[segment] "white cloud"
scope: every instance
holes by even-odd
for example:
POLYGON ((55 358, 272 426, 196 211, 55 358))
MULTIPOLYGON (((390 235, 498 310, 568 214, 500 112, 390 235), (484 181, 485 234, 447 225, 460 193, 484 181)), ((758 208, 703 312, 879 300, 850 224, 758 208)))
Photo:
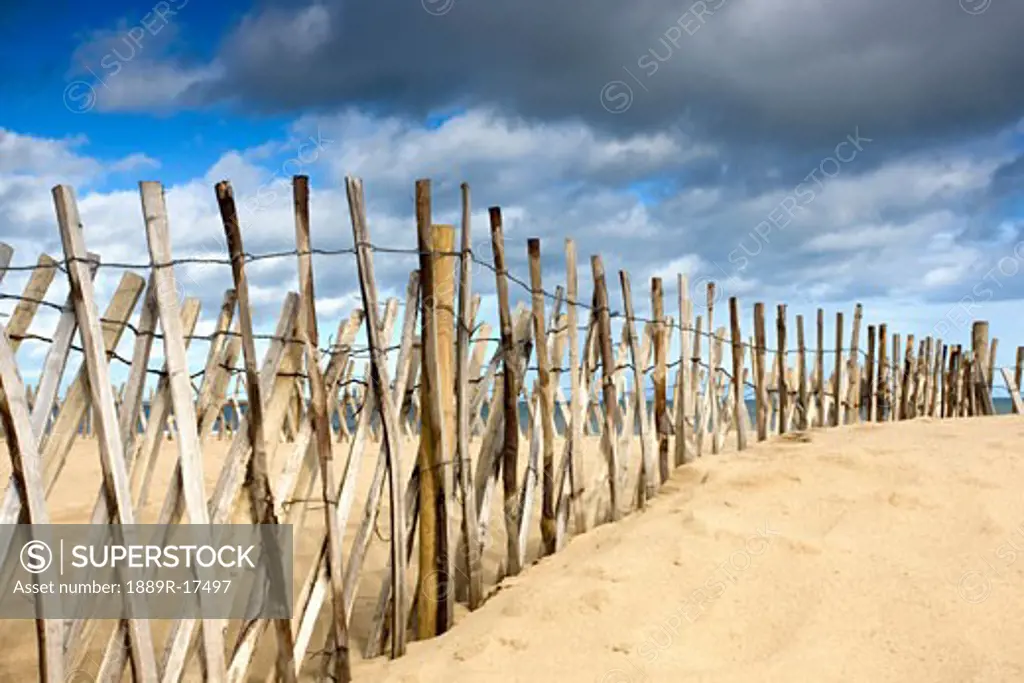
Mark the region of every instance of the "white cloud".
MULTIPOLYGON (((811 316, 816 305, 847 306, 856 297, 895 293, 903 303, 886 322, 908 331, 922 316, 907 311, 941 309, 934 299, 958 300, 1019 238, 1019 226, 1011 221, 986 236, 971 235, 970 199, 985 191, 1004 155, 935 149, 929 156, 899 159, 862 173, 853 163, 825 186, 798 221, 769 235, 742 269, 723 257, 743 241, 750 250, 756 226, 792 191, 785 186, 744 194, 726 184, 681 188, 661 201, 639 200, 629 184, 679 173, 716 156, 714 150, 692 145, 684 136, 669 132, 617 138, 576 123, 557 125, 506 119, 488 111, 466 111, 435 129, 351 110, 339 114, 299 119, 284 139, 226 153, 199 177, 166 188, 174 256, 224 258, 223 234, 212 183, 230 178, 242 219, 244 244, 249 252, 288 251, 295 245, 289 171, 312 175, 311 219, 314 247, 331 249, 351 247, 351 229, 342 179, 347 174, 361 175, 366 185, 370 230, 375 244, 409 250, 415 246, 412 192, 416 177, 434 177, 434 222, 459 222, 458 183, 466 179, 473 187, 474 254, 485 263, 492 261, 486 206, 502 205, 510 270, 526 280, 525 238, 542 237, 545 285, 551 290, 564 281, 564 238, 573 236, 578 246, 581 298, 590 300, 589 254, 602 253, 613 300, 619 300, 616 271, 623 267, 634 275, 634 298, 639 316, 649 308, 649 275, 663 277, 667 301, 675 301, 676 273, 716 280, 727 296, 740 296, 746 312, 754 301, 785 302, 811 316), (302 152, 311 136, 322 141, 315 155, 302 152), (279 162, 281 155, 305 161, 298 165, 279 162)), ((144 263, 148 260, 138 192, 127 180, 116 190, 90 190, 99 177, 159 167, 145 149, 119 160, 104 161, 88 156, 86 139, 43 139, 3 130, 0 137, 0 202, 0 239, 16 244, 16 263, 32 263, 41 249, 60 254, 48 186, 60 181, 80 185, 78 194, 88 248, 100 252, 105 260, 144 263)), ((325 340, 352 308, 361 305, 351 254, 315 258, 321 334, 325 340)), ((272 330, 285 292, 296 287, 296 259, 289 257, 252 264, 248 270, 258 332, 272 330)), ((207 330, 232 279, 228 266, 199 264, 180 267, 177 274, 187 295, 201 297, 204 307, 200 330, 207 330)), ((414 255, 377 252, 374 257, 382 297, 402 296, 414 255)), ((481 266, 474 267, 474 289, 490 300, 495 274, 481 266)), ((118 276, 107 272, 97 280, 102 297, 109 297, 118 276)), ((1007 277, 999 296, 1019 299, 1015 293, 1015 280, 1007 277)), ((18 291, 25 280, 10 276, 3 291, 18 291)), ((494 306, 483 306, 483 319, 495 324, 494 306)), ((525 301, 528 293, 513 285, 513 302, 525 301)), ((202 364, 202 344, 189 352, 202 364)), ((869 319, 890 308, 866 309, 869 319)))

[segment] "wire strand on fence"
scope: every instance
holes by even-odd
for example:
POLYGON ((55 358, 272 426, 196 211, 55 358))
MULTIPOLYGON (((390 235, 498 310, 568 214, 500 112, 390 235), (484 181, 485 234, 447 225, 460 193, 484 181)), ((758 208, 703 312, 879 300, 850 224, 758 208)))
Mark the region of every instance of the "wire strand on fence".
MULTIPOLYGON (((620 311, 569 299, 564 293, 553 293, 542 288, 536 290, 527 282, 506 269, 500 271, 491 263, 476 256, 470 248, 468 255, 471 261, 497 275, 502 275, 529 294, 539 293, 549 300, 579 307, 591 314, 591 324, 577 326, 578 331, 588 331, 598 315, 606 310, 610 319, 649 325, 658 325, 710 339, 726 339, 715 331, 698 329, 691 325, 670 319, 658 320, 635 315, 630 318, 620 311)), ((93 264, 100 268, 124 270, 140 270, 166 268, 181 265, 214 265, 231 266, 232 260, 228 257, 183 257, 160 263, 144 262, 97 262, 91 259, 68 258, 41 263, 7 266, 5 272, 27 272, 51 268, 67 272, 68 263, 79 262, 93 264)), ((356 255, 358 247, 364 246, 375 253, 417 256, 426 255, 456 257, 464 255, 462 251, 429 250, 425 252, 415 248, 389 247, 361 242, 352 247, 332 249, 313 248, 308 250, 289 249, 256 254, 247 252, 242 257, 248 263, 307 255, 328 256, 356 255)), ((368 360, 371 352, 369 346, 338 345, 332 343, 319 349, 321 357, 338 352, 346 353, 351 360, 368 360)), ((65 310, 65 304, 16 294, 0 293, 0 301, 23 302, 61 312, 65 310)), ((150 336, 155 340, 164 340, 164 335, 155 331, 143 331, 129 321, 101 319, 101 323, 118 326, 138 337, 150 336)), ((185 339, 211 344, 222 337, 240 338, 242 334, 233 330, 221 330, 208 334, 190 334, 185 339)), ((286 344, 305 344, 303 338, 256 332, 253 339, 286 344)), ((750 351, 779 355, 780 351, 770 346, 760 346, 740 339, 739 346, 750 351)), ((34 333, 11 335, 13 339, 53 344, 53 338, 34 333)), ((890 371, 897 371, 904 366, 904 359, 895 358, 885 366, 890 371)), ((473 338, 472 343, 501 344, 501 337, 473 338)), ((853 352, 851 347, 821 349, 823 355, 853 352)), ((114 351, 108 351, 109 358, 130 367, 131 362, 114 351)), ((338 388, 351 385, 367 385, 363 380, 351 379, 335 383, 338 388)), ((164 369, 148 367, 145 373, 162 378, 166 376, 164 369)), ((616 365, 614 372, 634 369, 632 362, 616 365)), ((222 366, 232 377, 242 373, 242 368, 222 366)), ((309 379, 304 372, 279 373, 278 375, 309 379)), ((380 352, 386 354, 399 349, 400 345, 385 346, 380 352)), ((566 330, 563 325, 547 331, 550 336, 566 330)), ((735 378, 722 367, 716 369, 734 383, 735 378)), ((800 353, 800 349, 786 349, 781 353, 787 356, 800 353)), ((481 322, 469 329, 471 336, 484 326, 481 322)), ((710 370, 710 366, 694 356, 691 360, 710 370)), ((681 364, 676 360, 666 364, 666 369, 673 369, 681 364)), ((816 347, 804 348, 803 354, 817 354, 816 347)), ((205 370, 189 375, 194 380, 204 376, 205 370)), ((645 376, 654 369, 652 365, 640 371, 645 376)), ((856 352, 863 358, 867 357, 866 351, 859 347, 856 352)), ((558 373, 567 373, 568 368, 551 368, 558 373)), ((71 350, 80 353, 81 347, 72 344, 71 350)), ((526 370, 536 372, 537 368, 531 365, 526 370)), ((749 389, 755 386, 748 381, 744 383, 749 389)), ((473 382, 483 381, 482 377, 469 380, 473 382)), ((411 391, 417 388, 418 384, 406 390, 411 391)), ((0 313, 4 317, 10 317, 9 313, 0 313)))

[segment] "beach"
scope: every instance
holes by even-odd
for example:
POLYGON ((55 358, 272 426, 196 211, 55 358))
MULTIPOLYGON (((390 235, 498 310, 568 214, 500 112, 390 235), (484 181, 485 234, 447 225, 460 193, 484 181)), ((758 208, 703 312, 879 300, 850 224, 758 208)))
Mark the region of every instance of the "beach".
MULTIPOLYGON (((1018 493, 1024 474, 1018 451, 1024 424, 1016 415, 966 420, 915 420, 790 434, 735 452, 734 434, 723 452, 677 469, 649 505, 614 524, 600 523, 555 555, 540 560, 539 503, 533 512, 527 567, 519 576, 500 580, 504 544, 500 489, 494 500, 490 538, 484 556, 486 603, 473 614, 457 604, 455 628, 440 638, 411 644, 405 658, 360 660, 387 558, 386 535, 372 540, 350 627, 355 681, 554 681, 620 683, 627 681, 1013 681, 1024 677, 1024 647, 1015 636, 1024 628, 1024 501, 1018 493)), ((95 440, 79 440, 49 502, 55 522, 79 522, 92 506, 100 479, 95 440)), ((36 671, 36 643, 29 621, 0 623, 6 654, 0 659, 0 681, 20 680, 36 671)), ((586 439, 586 501, 591 521, 603 522, 607 511, 606 475, 596 438, 586 439)), ((294 550, 296 596, 319 544, 322 514, 312 509, 294 550)), ((228 442, 212 439, 204 448, 208 490, 212 490, 228 442)), ((171 471, 176 443, 163 443, 154 491, 160 499, 171 471)), ((249 680, 261 680, 273 662, 273 635, 266 635, 249 680)), ((79 674, 85 681, 101 659, 104 636, 94 640, 79 674)), ((362 457, 362 492, 367 487, 380 444, 370 442, 362 457)), ((633 440, 626 481, 635 481, 641 446, 633 440)), ((307 658, 303 678, 316 680, 318 658, 307 658)), ((141 518, 153 522, 159 504, 150 502, 141 518)), ((324 617, 310 647, 319 649, 324 637, 324 617)), ((353 513, 345 546, 349 547, 360 515, 353 513)), ((345 463, 347 444, 336 444, 335 457, 345 463)), ((415 442, 404 442, 403 459, 412 459, 415 442)), ((154 637, 163 639, 168 623, 155 623, 154 637)), ((525 467, 528 443, 521 439, 520 463, 525 467)), ((190 668, 187 679, 200 681, 200 672, 190 668)))

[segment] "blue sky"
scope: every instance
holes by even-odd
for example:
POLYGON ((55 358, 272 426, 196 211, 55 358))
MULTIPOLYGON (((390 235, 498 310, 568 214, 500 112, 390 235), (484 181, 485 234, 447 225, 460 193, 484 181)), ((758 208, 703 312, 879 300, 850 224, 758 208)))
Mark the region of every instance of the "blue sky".
MULTIPOLYGON (((687 273, 695 291, 713 279, 724 296, 738 296, 748 318, 754 301, 790 303, 790 312, 813 320, 815 307, 849 312, 862 301, 868 323, 888 322, 892 330, 967 340, 966 318, 988 318, 1008 364, 1024 332, 1018 312, 1024 293, 1023 269, 1024 83, 1024 12, 1018 4, 909 0, 896 7, 882 0, 807 2, 788 8, 767 0, 596 2, 588 4, 465 0, 276 2, 137 2, 14 4, 0 9, 0 239, 16 247, 15 264, 33 263, 40 250, 60 256, 48 189, 59 182, 76 187, 89 245, 110 260, 146 262, 136 182, 156 178, 166 186, 175 255, 220 255, 224 246, 212 190, 218 179, 231 179, 244 212, 246 247, 257 252, 291 248, 294 237, 287 178, 301 172, 313 179, 313 245, 331 249, 352 245, 342 179, 356 174, 365 180, 374 240, 391 246, 412 247, 412 189, 415 178, 433 177, 436 221, 458 222, 458 183, 469 181, 474 196, 474 243, 480 258, 490 258, 486 207, 504 207, 511 267, 526 278, 525 238, 542 237, 546 285, 564 283, 563 239, 577 239, 583 292, 590 297, 589 254, 601 252, 615 286, 619 267, 631 272, 638 313, 649 311, 649 278, 661 275, 674 311, 676 274, 687 273)), ((337 257, 316 262, 325 338, 359 301, 352 260, 337 257)), ((257 327, 269 331, 284 293, 295 287, 295 263, 288 260, 252 268, 257 327)), ((203 301, 200 331, 209 330, 230 274, 215 267, 181 271, 186 293, 203 301)), ((378 255, 377 271, 385 295, 401 296, 412 260, 378 255)), ((477 269, 483 317, 494 322, 492 273, 477 269)), ((101 296, 110 296, 117 278, 98 278, 101 296)), ((11 273, 2 290, 18 291, 25 279, 11 273)), ((56 320, 42 312, 36 322, 42 332, 56 320)), ((64 283, 56 282, 47 299, 61 300, 64 283)), ((26 349, 26 368, 44 351, 26 349)))

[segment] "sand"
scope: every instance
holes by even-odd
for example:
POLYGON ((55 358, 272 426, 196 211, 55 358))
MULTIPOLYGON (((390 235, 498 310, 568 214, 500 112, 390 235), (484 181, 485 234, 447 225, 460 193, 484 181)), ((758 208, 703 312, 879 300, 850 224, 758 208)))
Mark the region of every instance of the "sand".
MULTIPOLYGON (((617 683, 644 681, 949 681, 1024 681, 1024 496, 1024 469, 1020 457, 1024 420, 1007 416, 953 421, 923 419, 900 424, 866 425, 810 433, 806 438, 776 439, 741 453, 725 452, 680 469, 646 510, 574 538, 563 552, 530 565, 521 575, 493 585, 504 543, 499 532, 486 553, 489 600, 471 615, 460 607, 456 627, 441 638, 412 644, 406 658, 354 662, 356 681, 551 681, 617 683)), ((56 521, 79 522, 92 502, 98 477, 94 440, 76 444, 71 464, 51 502, 56 521)), ((29 622, 0 622, 0 681, 24 680, 35 672, 35 642, 29 622)), ((354 651, 360 651, 380 581, 385 545, 377 540, 360 591, 352 626, 354 651)), ((316 543, 314 534, 304 534, 296 558, 296 578, 301 581, 316 543)), ((213 440, 207 452, 211 487, 225 446, 213 440)), ((597 443, 588 443, 588 475, 599 476, 597 443)), ((595 480, 588 503, 596 511, 605 495, 595 480)), ((363 456, 367 477, 376 451, 363 456)), ((165 463, 175 454, 171 443, 164 448, 165 463)), ((263 655, 272 655, 273 639, 267 638, 263 655)), ((536 558, 539 544, 532 542, 529 557, 536 558)), ((305 672, 311 680, 317 668, 310 664, 305 672)))

